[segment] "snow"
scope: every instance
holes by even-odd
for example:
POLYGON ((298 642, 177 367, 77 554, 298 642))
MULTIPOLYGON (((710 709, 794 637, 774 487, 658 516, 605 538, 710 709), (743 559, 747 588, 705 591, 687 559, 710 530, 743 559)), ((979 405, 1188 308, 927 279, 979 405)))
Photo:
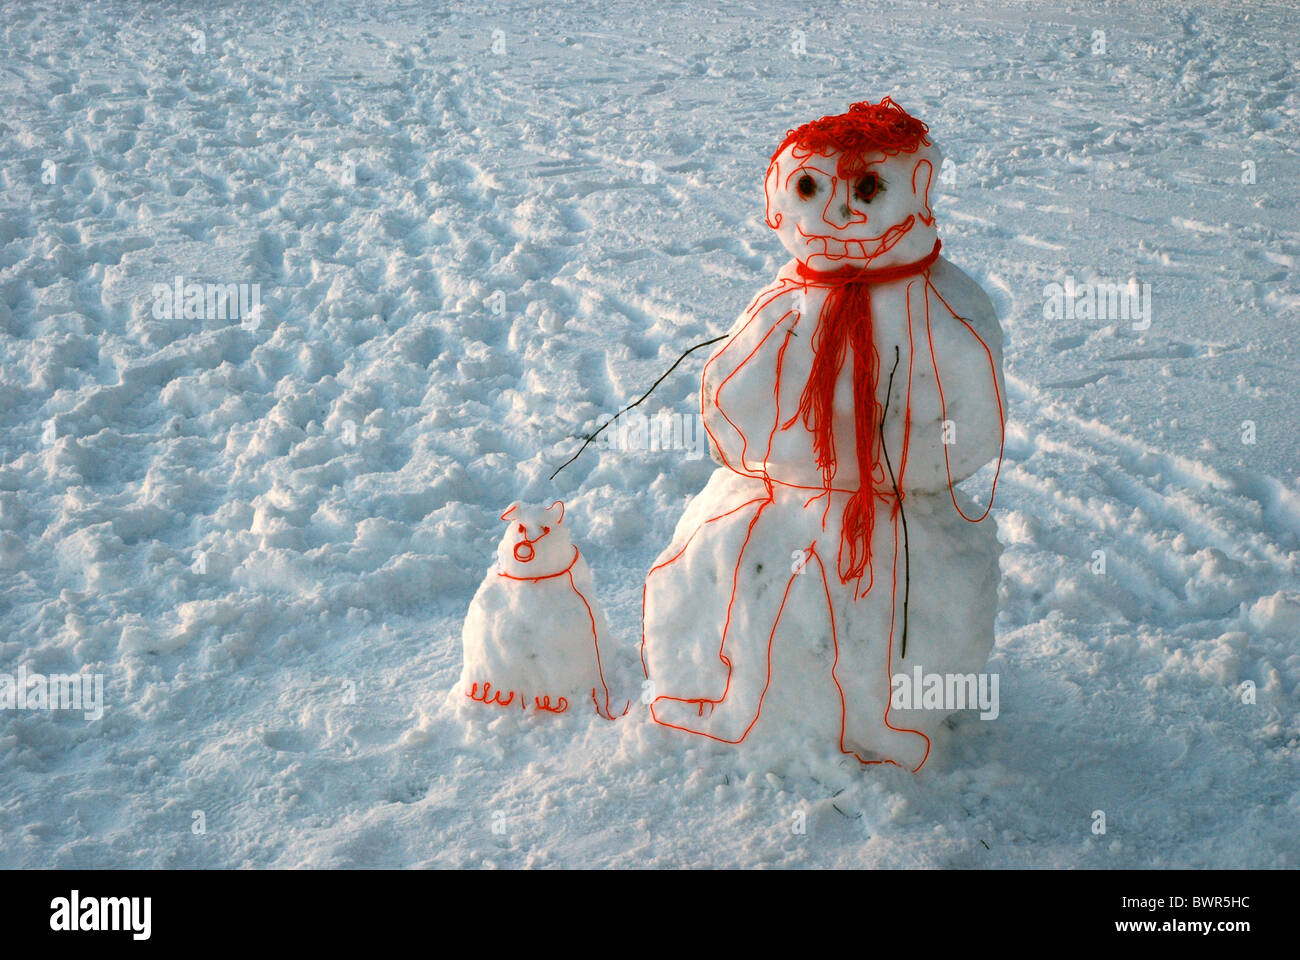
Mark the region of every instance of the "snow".
MULTIPOLYGON (((1296 357, 1297 15, 1292 4, 1253 2, 1186 11, 1171 3, 844 4, 707 6, 320 3, 309 6, 102 3, 79 10, 40 0, 5 5, 0 105, 0 672, 103 673, 105 716, 0 709, 0 866, 827 866, 1300 867, 1300 703, 1300 500, 1296 357), (920 775, 830 758, 800 773, 741 772, 727 749, 653 726, 639 700, 615 723, 584 714, 464 723, 445 701, 460 672, 459 630, 512 503, 564 500, 619 656, 610 690, 637 690, 642 578, 714 464, 680 450, 593 449, 549 482, 580 436, 640 394, 686 347, 723 332, 786 257, 762 219, 765 159, 791 125, 885 93, 928 122, 957 172, 934 203, 945 254, 989 292, 1007 333, 1008 445, 994 513, 1004 546, 993 670, 1002 678, 997 720, 961 713, 920 775), (257 319, 154 319, 155 286, 175 280, 260 286, 257 319), (1046 286, 1151 283, 1152 322, 1044 315, 1046 286)), ((660 386, 645 412, 694 413, 701 355, 660 386)))

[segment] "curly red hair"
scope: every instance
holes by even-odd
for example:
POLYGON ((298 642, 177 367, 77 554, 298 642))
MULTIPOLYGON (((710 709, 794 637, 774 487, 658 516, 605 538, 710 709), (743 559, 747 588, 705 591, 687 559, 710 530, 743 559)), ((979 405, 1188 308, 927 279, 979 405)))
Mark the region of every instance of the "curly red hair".
POLYGON ((926 135, 929 129, 925 123, 910 115, 888 96, 876 104, 865 101, 853 103, 846 113, 825 116, 789 131, 772 156, 772 161, 792 143, 810 153, 840 153, 837 169, 839 176, 850 179, 865 173, 867 155, 881 152, 888 156, 914 152, 930 143, 926 135))

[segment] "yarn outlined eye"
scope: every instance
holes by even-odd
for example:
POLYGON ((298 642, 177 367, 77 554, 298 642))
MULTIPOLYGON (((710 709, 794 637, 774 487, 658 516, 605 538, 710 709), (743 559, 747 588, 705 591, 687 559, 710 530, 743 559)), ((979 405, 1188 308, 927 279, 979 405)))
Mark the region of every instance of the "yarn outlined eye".
POLYGON ((520 534, 526 534, 526 528, 523 524, 519 524, 517 529, 520 534))
POLYGON ((854 190, 854 195, 857 200, 866 204, 870 203, 884 191, 884 182, 874 173, 868 173, 857 181, 854 190))
POLYGON ((543 536, 550 534, 550 526, 543 526, 542 531, 543 536))
POLYGON ((816 180, 810 174, 805 174, 800 177, 796 183, 796 189, 800 197, 806 200, 811 198, 817 193, 818 187, 816 180))

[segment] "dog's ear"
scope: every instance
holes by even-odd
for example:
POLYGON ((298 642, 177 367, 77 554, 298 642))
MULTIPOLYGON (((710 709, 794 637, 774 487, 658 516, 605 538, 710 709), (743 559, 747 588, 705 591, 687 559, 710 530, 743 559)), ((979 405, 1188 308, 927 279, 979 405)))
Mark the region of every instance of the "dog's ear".
POLYGON ((559 526, 563 521, 565 509, 562 501, 556 500, 547 509, 547 513, 554 518, 554 523, 559 526))
POLYGON ((504 511, 500 518, 503 521, 509 522, 515 511, 520 507, 520 501, 515 501, 504 511))

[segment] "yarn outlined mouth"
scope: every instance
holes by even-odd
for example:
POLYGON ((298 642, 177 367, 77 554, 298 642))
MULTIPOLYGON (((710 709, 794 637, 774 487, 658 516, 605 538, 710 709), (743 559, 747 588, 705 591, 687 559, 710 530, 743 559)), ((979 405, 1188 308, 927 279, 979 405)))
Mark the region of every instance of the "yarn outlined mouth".
POLYGON ((892 249, 915 226, 916 218, 914 214, 910 214, 905 220, 892 226, 877 237, 849 239, 823 235, 809 235, 796 223, 796 230, 807 246, 812 247, 817 240, 822 242, 821 250, 811 249, 803 260, 805 264, 814 257, 821 257, 830 261, 855 260, 871 261, 892 249), (868 253, 866 244, 877 243, 876 247, 868 253))
POLYGON ((537 553, 534 545, 550 534, 551 530, 549 526, 543 527, 541 532, 537 537, 529 539, 525 528, 521 523, 519 531, 524 538, 513 546, 513 555, 516 561, 523 563, 531 562, 536 557, 537 553))

